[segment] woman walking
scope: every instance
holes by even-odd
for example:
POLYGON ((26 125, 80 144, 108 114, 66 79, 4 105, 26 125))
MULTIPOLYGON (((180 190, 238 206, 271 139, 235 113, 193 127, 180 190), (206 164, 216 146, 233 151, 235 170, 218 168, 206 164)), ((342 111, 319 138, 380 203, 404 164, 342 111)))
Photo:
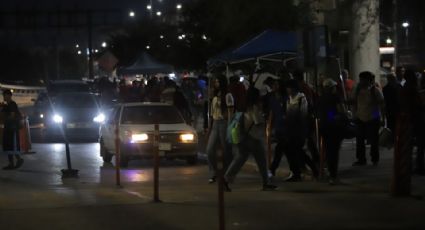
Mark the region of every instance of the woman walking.
POLYGON ((20 155, 19 132, 20 122, 21 116, 16 103, 12 99, 12 92, 9 90, 4 90, 3 93, 4 102, 1 105, 2 110, 1 110, 4 115, 4 120, 3 143, 3 151, 8 155, 8 159, 9 163, 7 166, 3 167, 4 170, 12 170, 21 167, 24 161, 20 155), (14 162, 14 157, 17 161, 15 166, 14 162))

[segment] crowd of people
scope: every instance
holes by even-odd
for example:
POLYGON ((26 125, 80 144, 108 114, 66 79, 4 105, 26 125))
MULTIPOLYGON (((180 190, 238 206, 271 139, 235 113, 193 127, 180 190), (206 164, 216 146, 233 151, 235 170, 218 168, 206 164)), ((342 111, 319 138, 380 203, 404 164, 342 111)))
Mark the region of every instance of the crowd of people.
POLYGON ((370 161, 374 167, 380 163, 380 132, 383 127, 391 131, 390 141, 394 143, 398 128, 412 127, 409 143, 413 150, 413 142, 417 147, 416 165, 413 172, 421 175, 425 175, 424 162, 424 102, 425 78, 410 70, 404 71, 399 69, 396 74, 387 76, 387 84, 382 89, 376 81, 373 73, 366 71, 359 74, 357 86, 348 76, 348 71, 343 71, 341 79, 322 78, 316 91, 304 81, 304 74, 300 71, 294 72, 288 80, 268 78, 264 81, 265 89, 262 95, 254 86, 247 86, 233 78, 228 80, 223 76, 214 77, 210 102, 210 120, 207 149, 210 176, 209 184, 217 181, 217 156, 223 156, 224 186, 227 191, 231 190, 229 186, 250 154, 253 154, 261 176, 264 190, 273 190, 277 187, 270 182, 275 175, 284 154, 287 159, 291 173, 286 182, 297 182, 303 180, 302 174, 308 167, 314 179, 319 177, 320 148, 324 156, 328 180, 331 185, 340 184, 338 172, 339 153, 343 139, 356 138, 356 160, 352 166, 363 166, 367 164, 366 145, 370 144, 370 161), (242 113, 244 138, 239 143, 229 142, 230 126, 238 114, 242 113), (272 161, 267 165, 266 148, 270 142, 276 142, 272 161), (407 123, 397 125, 401 116, 408 116, 407 123), (320 137, 322 146, 317 142, 320 137))

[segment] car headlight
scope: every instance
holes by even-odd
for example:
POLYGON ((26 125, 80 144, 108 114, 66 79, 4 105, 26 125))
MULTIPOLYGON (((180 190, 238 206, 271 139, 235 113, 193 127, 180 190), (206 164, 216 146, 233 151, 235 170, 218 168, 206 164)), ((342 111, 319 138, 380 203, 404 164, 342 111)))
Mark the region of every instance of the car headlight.
POLYGON ((95 118, 94 116, 93 121, 98 123, 102 123, 104 122, 106 118, 104 114, 102 113, 98 114, 95 118))
POLYGON ((63 117, 57 114, 56 113, 53 117, 53 121, 56 123, 62 123, 63 121, 63 117))
POLYGON ((141 133, 143 134, 132 134, 131 137, 131 143, 133 143, 146 142, 148 139, 148 135, 145 133, 141 133))
POLYGON ((181 134, 180 136, 180 140, 183 142, 193 142, 195 139, 195 135, 191 133, 184 133, 186 134, 181 134))

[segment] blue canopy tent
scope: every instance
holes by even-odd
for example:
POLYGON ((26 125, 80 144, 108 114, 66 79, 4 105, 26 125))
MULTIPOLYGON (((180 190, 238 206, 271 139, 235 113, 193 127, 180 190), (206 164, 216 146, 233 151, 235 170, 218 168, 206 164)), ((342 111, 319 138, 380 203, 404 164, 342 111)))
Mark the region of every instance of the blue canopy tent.
POLYGON ((170 73, 174 71, 174 70, 173 66, 165 64, 160 63, 147 53, 143 52, 139 57, 136 62, 132 65, 131 66, 118 69, 117 74, 120 75, 126 75, 147 74, 168 73, 170 73))
POLYGON ((211 66, 223 64, 234 64, 248 61, 259 60, 282 61, 287 55, 294 57, 297 53, 299 41, 298 34, 295 32, 287 32, 272 30, 267 30, 265 31, 234 49, 227 50, 212 58, 207 61, 208 66, 211 66))

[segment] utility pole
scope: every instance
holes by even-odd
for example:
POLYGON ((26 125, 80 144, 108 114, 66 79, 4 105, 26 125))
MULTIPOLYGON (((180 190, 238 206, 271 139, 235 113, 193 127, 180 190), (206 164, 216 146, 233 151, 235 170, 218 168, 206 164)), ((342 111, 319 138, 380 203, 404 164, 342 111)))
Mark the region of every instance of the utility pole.
POLYGON ((398 59, 397 60, 398 50, 398 23, 398 2, 397 0, 393 0, 393 10, 392 14, 393 20, 393 39, 394 49, 393 60, 393 64, 394 72, 397 67, 397 63, 398 59))
POLYGON ((88 34, 88 77, 89 79, 93 79, 94 77, 93 68, 93 64, 92 45, 92 11, 90 10, 88 11, 87 12, 87 16, 88 34))

